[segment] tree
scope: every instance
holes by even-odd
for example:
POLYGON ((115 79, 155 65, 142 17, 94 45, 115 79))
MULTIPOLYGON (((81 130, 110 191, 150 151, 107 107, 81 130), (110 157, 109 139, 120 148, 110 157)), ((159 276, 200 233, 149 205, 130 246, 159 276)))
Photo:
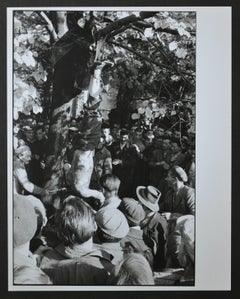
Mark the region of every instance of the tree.
MULTIPOLYGON (((91 67, 95 61, 108 61, 112 63, 112 67, 106 67, 102 73, 103 88, 100 96, 112 108, 113 97, 115 97, 116 107, 122 126, 131 121, 140 120, 148 124, 164 116, 169 108, 173 109, 177 103, 187 96, 194 101, 195 84, 195 12, 123 12, 119 11, 93 12, 57 12, 53 11, 37 12, 16 11, 14 15, 14 118, 19 124, 19 116, 30 115, 34 118, 42 117, 42 113, 51 119, 54 136, 50 140, 49 148, 54 151, 57 160, 49 164, 50 173, 55 170, 55 178, 59 175, 65 153, 69 127, 72 120, 81 119, 86 92, 90 81, 91 67)), ((88 130, 82 131, 81 139, 86 138, 88 130)), ((77 121, 80 128, 86 128, 82 122, 77 121)), ((91 124, 94 131, 95 125, 91 124)))

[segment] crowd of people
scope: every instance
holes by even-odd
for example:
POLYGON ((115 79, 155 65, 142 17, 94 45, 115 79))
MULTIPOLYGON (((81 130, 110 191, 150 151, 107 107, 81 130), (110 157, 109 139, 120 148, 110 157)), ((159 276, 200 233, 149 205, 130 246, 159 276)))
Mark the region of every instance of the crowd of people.
MULTIPOLYGON (((14 147, 14 202, 13 206, 14 226, 13 234, 14 254, 14 284, 92 285, 156 285, 155 274, 163 272, 167 269, 182 269, 182 273, 174 283, 179 284, 187 282, 191 285, 194 281, 194 244, 195 192, 195 137, 192 133, 182 136, 180 131, 172 131, 156 126, 149 130, 135 124, 130 128, 122 128, 117 124, 110 128, 107 124, 102 124, 102 135, 97 146, 93 152, 93 164, 90 183, 90 188, 102 197, 86 197, 70 192, 67 182, 65 188, 67 192, 57 205, 47 206, 42 198, 52 193, 44 185, 44 166, 47 158, 48 132, 49 127, 37 124, 33 126, 23 126, 18 133, 17 141, 14 147)), ((71 169, 74 153, 70 143, 66 151, 65 170, 71 169)), ((70 175, 68 180, 75 180, 70 175)))

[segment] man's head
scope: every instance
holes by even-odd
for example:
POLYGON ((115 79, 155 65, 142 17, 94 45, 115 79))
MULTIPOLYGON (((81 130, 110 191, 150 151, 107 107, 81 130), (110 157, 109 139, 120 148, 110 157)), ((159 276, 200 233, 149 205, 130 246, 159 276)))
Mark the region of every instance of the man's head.
POLYGON ((99 235, 101 241, 104 242, 117 242, 119 241, 127 235, 129 231, 129 226, 126 218, 123 213, 119 210, 106 207, 99 210, 96 215, 95 219, 98 226, 98 237, 99 235))
POLYGON ((111 129, 110 131, 112 136, 113 136, 114 140, 119 140, 120 138, 120 129, 119 125, 115 124, 111 129))
POLYGON ((162 148, 164 151, 169 149, 170 143, 170 139, 169 138, 165 138, 164 140, 163 138, 162 147, 162 148))
POLYGON ((77 197, 72 196, 66 199, 65 200, 62 207, 58 212, 56 216, 56 221, 59 228, 59 239, 63 242, 65 246, 70 246, 78 244, 82 244, 86 242, 91 239, 96 229, 96 224, 94 220, 94 216, 90 208, 84 202, 84 201, 77 197))
POLYGON ((34 236, 36 232, 37 228, 37 215, 34 208, 33 204, 28 200, 22 196, 17 194, 14 195, 13 208, 13 218, 14 216, 13 222, 14 226, 13 231, 13 238, 14 248, 19 247, 23 245, 28 243, 34 236))
POLYGON ((45 133, 43 127, 37 127, 36 130, 36 136, 37 140, 42 140, 44 137, 45 133))
POLYGON ((120 184, 120 181, 118 177, 112 174, 107 174, 100 178, 100 183, 103 189, 103 193, 106 198, 110 196, 117 195, 118 193, 119 188, 120 184))
POLYGON ((32 142, 35 140, 35 132, 33 128, 29 126, 26 126, 22 129, 24 129, 24 134, 27 140, 27 141, 32 142))
POLYGON ((181 151, 181 146, 179 142, 177 141, 179 140, 173 139, 171 142, 171 150, 173 154, 175 154, 181 151))
POLYGON ((102 133, 104 137, 106 137, 110 135, 110 128, 109 127, 106 127, 102 128, 102 133))
POLYGON ((144 138, 145 144, 149 145, 150 144, 152 143, 155 137, 153 133, 153 131, 147 131, 146 133, 145 131, 144 138))
POLYGON ((121 143, 126 143, 129 139, 128 131, 124 129, 123 129, 120 134, 120 139, 121 143))
POLYGON ((29 147, 25 145, 21 145, 23 146, 20 146, 16 149, 15 153, 16 155, 19 159, 21 161, 26 165, 30 162, 31 158, 31 151, 29 147))
POLYGON ((145 218, 145 213, 142 204, 138 201, 132 198, 123 198, 119 208, 123 213, 127 219, 129 226, 129 227, 138 226, 139 226, 141 221, 145 218))
POLYGON ((156 128, 154 131, 155 137, 163 137, 164 135, 164 129, 159 127, 160 128, 156 128))
POLYGON ((147 215, 150 211, 155 212, 159 211, 159 204, 158 204, 161 194, 161 193, 158 189, 153 186, 146 186, 148 187, 142 186, 138 186, 136 189, 136 193, 138 198, 142 205, 147 215))
POLYGON ((184 183, 188 181, 188 177, 186 173, 183 168, 182 168, 178 166, 175 166, 171 168, 168 173, 167 180, 170 185, 174 190, 178 190, 180 187, 184 185, 184 183))

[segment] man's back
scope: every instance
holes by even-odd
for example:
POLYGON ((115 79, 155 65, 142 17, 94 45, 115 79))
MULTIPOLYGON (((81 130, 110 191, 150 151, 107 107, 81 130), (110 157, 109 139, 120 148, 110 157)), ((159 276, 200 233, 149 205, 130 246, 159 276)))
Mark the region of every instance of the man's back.
POLYGON ((44 257, 43 257, 40 265, 43 271, 47 273, 52 280, 53 284, 60 285, 105 285, 107 281, 109 274, 113 267, 111 260, 111 256, 106 252, 102 250, 92 250, 89 252, 81 252, 76 250, 69 253, 64 246, 60 245, 54 249, 46 252, 44 257))

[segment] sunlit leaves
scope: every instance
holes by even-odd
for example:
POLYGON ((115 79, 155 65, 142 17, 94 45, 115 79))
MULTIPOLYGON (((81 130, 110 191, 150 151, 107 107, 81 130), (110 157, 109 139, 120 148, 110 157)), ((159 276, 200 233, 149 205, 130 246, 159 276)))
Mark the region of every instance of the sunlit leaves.
POLYGON ((29 11, 23 12, 16 12, 14 18, 14 110, 13 108, 14 115, 14 119, 17 120, 20 112, 26 115, 33 113, 36 114, 43 112, 42 99, 44 97, 42 88, 47 79, 47 71, 45 70, 39 57, 46 47, 47 43, 49 43, 49 37, 44 26, 36 22, 40 21, 39 17, 35 12, 29 11))

